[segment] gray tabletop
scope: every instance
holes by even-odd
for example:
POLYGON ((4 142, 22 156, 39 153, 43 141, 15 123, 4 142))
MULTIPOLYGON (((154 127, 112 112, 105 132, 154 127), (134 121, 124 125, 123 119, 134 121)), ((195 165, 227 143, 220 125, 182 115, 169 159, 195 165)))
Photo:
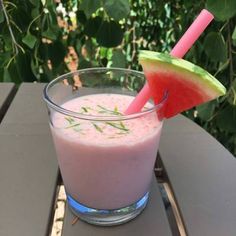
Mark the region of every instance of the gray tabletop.
MULTIPOLYGON (((79 235, 161 235, 165 236, 172 235, 179 235, 236 236, 236 206, 235 202, 236 194, 235 180, 236 176, 236 161, 230 153, 204 130, 183 116, 179 116, 165 122, 160 147, 161 165, 163 176, 158 183, 154 178, 151 191, 151 197, 147 207, 141 215, 127 224, 114 227, 102 227, 92 226, 79 220, 76 224, 72 225, 74 217, 66 206, 62 235, 70 236, 79 235), (178 230, 173 230, 176 224, 178 230)), ((0 84, 0 112, 2 119, 0 126, 0 218, 0 235, 7 236, 22 235, 26 236, 50 235, 55 208, 58 186, 60 179, 55 153, 47 121, 47 111, 42 99, 42 90, 44 85, 40 84, 25 83, 16 91, 13 84, 0 84)))

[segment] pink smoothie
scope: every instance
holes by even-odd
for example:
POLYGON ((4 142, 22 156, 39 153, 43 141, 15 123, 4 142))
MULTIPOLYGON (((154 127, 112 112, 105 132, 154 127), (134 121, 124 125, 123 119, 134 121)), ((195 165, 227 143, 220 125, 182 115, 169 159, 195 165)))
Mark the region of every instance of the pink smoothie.
MULTIPOLYGON (((162 124, 157 118, 156 112, 152 112, 147 115, 134 119, 118 121, 96 121, 79 119, 56 113, 52 117, 52 123, 51 127, 59 164, 66 190, 73 198, 82 204, 92 208, 103 209, 115 209, 127 206, 137 201, 142 198, 149 188, 153 173, 153 168, 158 148, 162 124)), ((61 106, 67 109, 87 115, 108 116, 116 116, 118 119, 133 99, 132 96, 113 94, 95 94, 76 98, 65 103, 61 106)), ((152 106, 149 102, 146 107, 152 106)))

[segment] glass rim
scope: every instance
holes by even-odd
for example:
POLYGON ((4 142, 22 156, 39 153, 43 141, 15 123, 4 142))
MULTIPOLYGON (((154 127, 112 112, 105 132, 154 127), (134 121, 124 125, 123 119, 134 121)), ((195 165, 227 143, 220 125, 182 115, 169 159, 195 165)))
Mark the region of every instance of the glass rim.
POLYGON ((107 71, 124 72, 139 75, 140 77, 144 77, 144 73, 142 72, 130 69, 121 68, 113 67, 109 68, 105 67, 93 67, 95 68, 90 68, 82 69, 70 72, 59 76, 54 79, 48 83, 46 85, 43 90, 43 98, 47 105, 57 111, 65 115, 72 116, 72 117, 84 120, 103 121, 115 121, 128 120, 140 117, 148 114, 153 112, 157 112, 162 108, 168 97, 168 93, 166 90, 164 93, 161 100, 158 104, 154 104, 152 107, 142 111, 127 115, 119 115, 121 116, 113 115, 100 115, 102 116, 94 115, 87 115, 82 113, 76 112, 63 108, 59 105, 52 101, 48 94, 49 89, 55 84, 59 81, 63 81, 62 80, 74 75, 79 75, 83 73, 94 71, 101 71, 99 72, 107 71))

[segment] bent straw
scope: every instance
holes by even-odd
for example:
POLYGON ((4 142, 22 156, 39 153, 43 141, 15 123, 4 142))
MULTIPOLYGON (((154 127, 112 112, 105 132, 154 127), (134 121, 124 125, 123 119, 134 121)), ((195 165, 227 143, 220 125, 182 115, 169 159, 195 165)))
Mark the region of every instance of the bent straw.
MULTIPOLYGON (((195 20, 188 29, 175 46, 170 53, 170 55, 180 58, 182 58, 188 51, 206 28, 213 19, 214 17, 210 12, 205 9, 203 9, 195 20)), ((151 97, 150 90, 147 82, 142 89, 134 99, 126 110, 125 113, 127 115, 132 114, 136 112, 139 112, 150 98, 151 97)))

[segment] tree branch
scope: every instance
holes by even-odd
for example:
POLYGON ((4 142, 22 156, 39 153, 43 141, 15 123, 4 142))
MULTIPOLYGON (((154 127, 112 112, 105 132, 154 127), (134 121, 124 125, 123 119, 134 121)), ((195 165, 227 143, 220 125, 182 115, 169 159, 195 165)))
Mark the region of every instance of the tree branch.
POLYGON ((24 52, 24 49, 17 43, 14 35, 10 24, 10 20, 7 13, 5 6, 3 2, 3 0, 0 0, 0 6, 3 12, 4 16, 5 17, 8 29, 9 30, 12 41, 12 45, 15 56, 16 55, 19 53, 18 47, 19 48, 24 52))

